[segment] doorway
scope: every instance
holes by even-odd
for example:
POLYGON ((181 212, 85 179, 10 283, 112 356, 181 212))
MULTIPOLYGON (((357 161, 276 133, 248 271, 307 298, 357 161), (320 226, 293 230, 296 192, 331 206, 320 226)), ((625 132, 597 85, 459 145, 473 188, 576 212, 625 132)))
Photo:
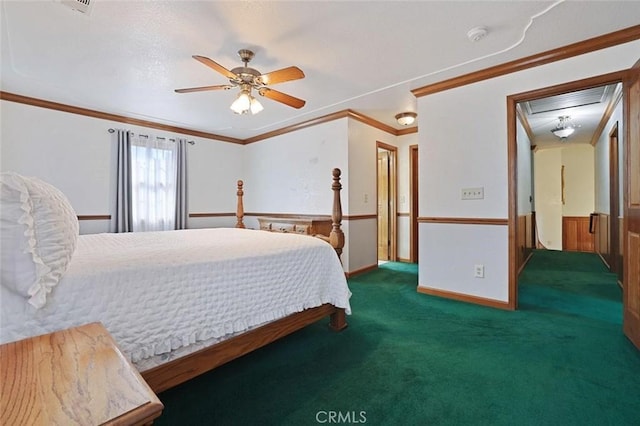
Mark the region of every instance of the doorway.
POLYGON ((397 148, 382 142, 377 142, 377 235, 378 247, 377 252, 379 261, 397 261, 397 241, 396 237, 397 223, 397 148))
MULTIPOLYGON (((624 225, 621 239, 624 245, 622 261, 624 272, 623 288, 624 334, 640 349, 640 279, 636 278, 640 256, 640 195, 635 195, 634 191, 640 194, 640 179, 636 179, 640 169, 640 160, 634 159, 634 155, 640 158, 640 136, 638 118, 640 111, 640 62, 633 68, 626 70, 524 93, 507 97, 509 196, 509 307, 516 310, 518 301, 518 271, 520 267, 517 254, 519 230, 517 201, 518 197, 518 172, 517 105, 522 102, 607 85, 622 83, 623 126, 625 133, 621 148, 624 152, 625 162, 624 186, 625 190, 624 215, 624 225), (635 196, 635 201, 630 199, 635 196), (635 274, 630 272, 630 267, 635 274)), ((602 125, 596 133, 599 137, 607 123, 601 123, 602 125)))

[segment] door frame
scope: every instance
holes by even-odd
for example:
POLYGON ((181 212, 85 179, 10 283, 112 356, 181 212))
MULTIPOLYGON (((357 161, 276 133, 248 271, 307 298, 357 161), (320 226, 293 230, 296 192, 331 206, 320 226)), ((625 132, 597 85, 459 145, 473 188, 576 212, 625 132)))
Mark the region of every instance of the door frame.
POLYGON ((625 336, 640 350, 640 60, 638 60, 628 72, 623 83, 623 126, 625 134, 623 150, 625 155, 623 176, 624 198, 623 214, 624 218, 623 236, 624 246, 623 271, 623 329, 625 336))
MULTIPOLYGON (((397 147, 383 142, 377 141, 376 146, 376 207, 378 204, 378 196, 377 183, 379 178, 377 164, 377 152, 381 149, 389 152, 390 167, 389 168, 389 219, 390 224, 389 229, 389 261, 397 261, 397 175, 397 147)), ((376 217, 377 215, 377 208, 376 210, 376 217)))
MULTIPOLYGON (((517 202, 518 198, 517 187, 517 131, 516 127, 517 115, 516 107, 519 103, 566 93, 611 84, 624 83, 630 70, 623 70, 597 76, 507 96, 507 143, 508 165, 508 198, 509 202, 508 211, 508 277, 509 285, 507 305, 509 309, 517 309, 518 301, 518 249, 519 243, 518 239, 517 202)), ((623 128, 627 128, 627 117, 623 117, 623 128)), ((629 143, 626 137, 623 142, 625 146, 629 143)))
POLYGON ((620 208, 620 199, 619 195, 620 191, 619 170, 619 142, 618 123, 616 122, 609 133, 608 150, 609 148, 609 240, 609 262, 610 270, 618 276, 618 280, 622 281, 621 275, 622 267, 620 255, 620 228, 619 224, 620 208))
POLYGON ((410 263, 418 263, 418 245, 419 237, 418 233, 419 199, 419 192, 418 188, 419 182, 418 145, 409 145, 409 150, 410 200, 410 263))

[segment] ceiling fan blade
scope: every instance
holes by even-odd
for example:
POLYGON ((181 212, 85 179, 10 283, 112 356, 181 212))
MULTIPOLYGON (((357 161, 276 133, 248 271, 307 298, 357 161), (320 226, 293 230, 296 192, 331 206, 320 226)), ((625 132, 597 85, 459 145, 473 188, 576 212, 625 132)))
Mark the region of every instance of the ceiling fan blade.
POLYGON ((261 88, 259 91, 260 95, 264 96, 271 99, 282 103, 297 109, 301 108, 307 103, 303 100, 272 89, 266 88, 261 88))
POLYGON ((208 86, 198 87, 179 89, 175 89, 176 94, 177 93, 186 93, 204 91, 216 90, 225 89, 225 90, 229 89, 233 87, 232 85, 214 85, 212 86, 208 86))
POLYGON ((264 85, 269 85, 300 79, 306 77, 302 70, 295 66, 291 66, 286 68, 274 71, 266 74, 262 74, 259 78, 264 85))
POLYGON ((200 62, 216 71, 230 79, 235 79, 239 78, 238 76, 227 69, 221 65, 210 59, 206 57, 198 55, 193 55, 192 57, 200 62))

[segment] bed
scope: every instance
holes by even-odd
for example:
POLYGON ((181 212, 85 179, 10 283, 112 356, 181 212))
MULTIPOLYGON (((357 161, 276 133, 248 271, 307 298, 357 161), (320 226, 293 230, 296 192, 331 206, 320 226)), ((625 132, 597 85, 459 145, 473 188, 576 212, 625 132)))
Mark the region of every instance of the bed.
POLYGON ((61 192, 42 181, 10 173, 2 175, 2 266, 0 344, 96 321, 102 322, 154 391, 159 392, 181 383, 328 316, 331 329, 338 331, 346 327, 345 315, 350 313, 349 291, 339 258, 344 242, 341 226, 340 170, 333 169, 334 205, 332 211, 333 228, 330 235, 317 237, 244 229, 243 192, 242 182, 238 182, 237 227, 139 233, 78 235, 77 217, 61 192))

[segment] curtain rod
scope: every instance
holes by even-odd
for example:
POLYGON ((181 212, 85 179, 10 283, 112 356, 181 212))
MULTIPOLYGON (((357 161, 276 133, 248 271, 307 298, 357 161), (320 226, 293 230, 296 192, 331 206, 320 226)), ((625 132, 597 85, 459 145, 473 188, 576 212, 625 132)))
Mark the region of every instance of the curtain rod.
MULTIPOLYGON (((195 141, 191 140, 189 140, 186 142, 192 145, 195 145, 195 141)), ((116 129, 110 128, 108 130, 109 133, 114 133, 116 129)), ((138 134, 138 136, 145 137, 149 138, 149 135, 138 134)), ((159 139, 166 140, 167 138, 156 136, 156 139, 159 139)), ((171 139, 170 137, 169 141, 175 142, 175 139, 171 139)))

